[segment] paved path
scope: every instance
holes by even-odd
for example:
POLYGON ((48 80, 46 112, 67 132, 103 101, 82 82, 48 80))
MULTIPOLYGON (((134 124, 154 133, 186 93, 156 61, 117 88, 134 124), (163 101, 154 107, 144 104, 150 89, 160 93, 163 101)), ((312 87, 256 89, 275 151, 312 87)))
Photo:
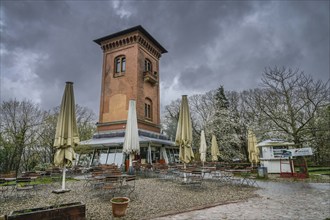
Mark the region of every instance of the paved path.
POLYGON ((193 211, 165 217, 157 218, 157 220, 161 220, 208 219, 233 219, 237 220, 242 219, 290 219, 323 220, 330 217, 330 183, 322 183, 280 182, 258 182, 261 189, 256 192, 261 196, 259 197, 250 199, 245 202, 236 203, 219 206, 202 210, 193 211))

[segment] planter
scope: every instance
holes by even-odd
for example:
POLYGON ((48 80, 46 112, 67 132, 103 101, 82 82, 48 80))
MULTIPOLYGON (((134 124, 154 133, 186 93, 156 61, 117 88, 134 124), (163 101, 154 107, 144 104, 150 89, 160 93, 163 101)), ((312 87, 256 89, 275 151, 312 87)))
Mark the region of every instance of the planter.
POLYGON ((115 197, 111 199, 112 207, 112 213, 114 217, 121 217, 126 215, 126 210, 130 201, 130 199, 126 197, 115 197))
POLYGON ((46 220, 50 219, 55 220, 60 220, 64 219, 69 220, 84 220, 86 219, 85 215, 85 211, 86 209, 85 204, 84 204, 80 202, 79 202, 74 203, 62 204, 55 206, 51 206, 36 208, 19 210, 17 211, 12 211, 7 218, 9 220, 46 220))

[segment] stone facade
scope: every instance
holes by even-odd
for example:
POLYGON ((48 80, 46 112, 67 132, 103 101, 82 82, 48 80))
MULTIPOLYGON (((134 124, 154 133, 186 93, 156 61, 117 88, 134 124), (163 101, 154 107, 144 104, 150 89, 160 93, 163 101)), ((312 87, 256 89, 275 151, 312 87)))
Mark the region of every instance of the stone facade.
POLYGON ((102 81, 99 118, 99 122, 97 127, 98 131, 107 131, 125 129, 128 112, 128 104, 130 99, 136 100, 138 125, 139 129, 147 130, 153 132, 160 133, 160 102, 159 79, 159 61, 161 54, 167 52, 153 37, 140 26, 137 26, 96 40, 94 41, 101 46, 103 53, 102 81), (124 71, 116 71, 116 58, 120 59, 124 58, 125 61, 121 60, 121 65, 125 64, 124 71), (146 60, 150 63, 150 67, 146 67, 146 60), (148 110, 146 103, 150 106, 148 110))

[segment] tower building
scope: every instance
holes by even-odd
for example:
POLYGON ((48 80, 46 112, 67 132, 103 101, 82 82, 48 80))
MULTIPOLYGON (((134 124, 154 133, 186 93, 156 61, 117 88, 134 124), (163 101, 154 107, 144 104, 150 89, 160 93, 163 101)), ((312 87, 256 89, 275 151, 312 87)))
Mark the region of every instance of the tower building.
POLYGON ((91 147, 94 151, 92 162, 93 163, 95 155, 99 155, 99 160, 102 160, 102 154, 107 154, 105 163, 111 163, 111 153, 115 154, 120 153, 123 145, 129 105, 129 100, 135 100, 139 133, 140 153, 136 159, 142 163, 163 162, 175 162, 178 150, 170 139, 165 135, 161 134, 160 115, 160 73, 159 62, 162 54, 167 53, 166 49, 147 32, 143 27, 139 25, 95 40, 94 41, 102 48, 103 56, 99 120, 97 124, 97 131, 91 140, 83 141, 79 144, 91 147))
POLYGON ((159 60, 162 54, 168 52, 141 26, 137 26, 93 41, 100 45, 103 51, 102 81, 101 92, 99 121, 97 131, 116 130, 121 129, 125 127, 128 108, 128 103, 130 99, 136 100, 138 125, 139 129, 160 133, 160 102, 159 79, 159 60))

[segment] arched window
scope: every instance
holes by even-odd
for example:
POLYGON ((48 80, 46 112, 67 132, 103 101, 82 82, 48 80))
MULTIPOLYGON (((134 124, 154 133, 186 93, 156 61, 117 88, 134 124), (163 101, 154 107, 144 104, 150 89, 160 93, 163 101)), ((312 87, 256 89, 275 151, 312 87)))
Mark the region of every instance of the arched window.
POLYGON ((148 98, 146 98, 145 101, 145 118, 148 120, 152 120, 152 100, 148 98))
POLYGON ((117 56, 115 59, 115 73, 124 73, 126 70, 126 60, 125 56, 117 56))
POLYGON ((147 72, 152 72, 152 64, 150 60, 149 59, 145 59, 145 66, 144 71, 147 72))

